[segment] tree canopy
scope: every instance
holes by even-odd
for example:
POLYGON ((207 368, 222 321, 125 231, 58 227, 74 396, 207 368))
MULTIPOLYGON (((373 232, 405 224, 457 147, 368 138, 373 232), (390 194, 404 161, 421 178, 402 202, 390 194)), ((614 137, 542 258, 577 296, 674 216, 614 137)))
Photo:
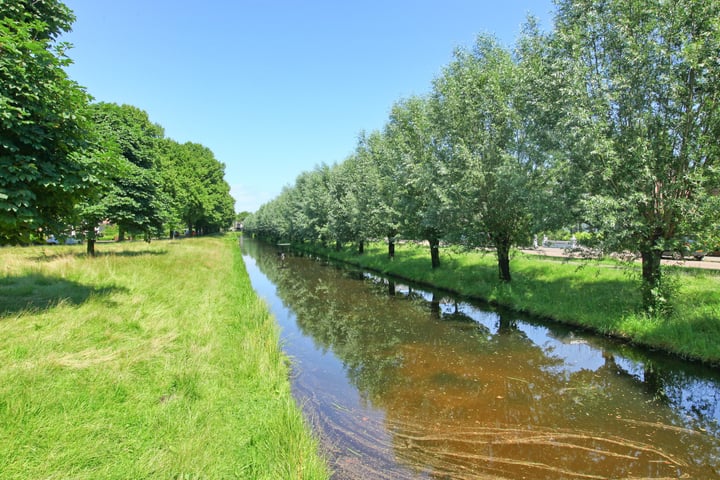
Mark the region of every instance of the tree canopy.
POLYGON ((84 231, 88 239, 88 252, 93 253, 95 230, 99 223, 109 221, 119 225, 121 239, 127 233, 148 238, 184 225, 190 231, 209 234, 230 226, 234 218, 234 202, 224 175, 224 165, 216 160, 209 149, 197 144, 180 145, 164 137, 163 127, 151 122, 147 112, 134 106, 92 102, 85 89, 69 78, 64 68, 69 65, 68 44, 56 41, 62 34, 69 31, 74 19, 71 10, 58 0, 0 0, 0 190, 0 244, 25 244, 43 239, 46 234, 78 230, 84 231))
POLYGON ((720 170, 718 163, 720 129, 720 3, 699 0, 647 1, 639 0, 557 0, 556 28, 544 34, 530 17, 513 51, 482 34, 472 49, 459 49, 434 83, 429 95, 397 100, 382 131, 361 136, 356 152, 339 165, 304 173, 276 199, 264 205, 244 223, 250 231, 302 241, 362 242, 364 238, 386 238, 391 247, 396 236, 429 242, 432 268, 440 265, 439 248, 443 241, 471 247, 491 246, 497 254, 500 280, 511 281, 509 248, 528 244, 533 234, 562 228, 585 230, 604 251, 637 251, 642 259, 642 296, 646 310, 657 311, 669 295, 662 281, 660 258, 663 251, 688 237, 717 240, 720 199, 720 170))
POLYGON ((663 298, 660 259, 663 250, 683 237, 701 234, 710 224, 714 215, 709 206, 719 183, 717 140, 720 126, 720 3, 692 0, 678 0, 665 2, 634 0, 560 0, 555 41, 556 71, 563 79, 561 86, 566 98, 563 109, 565 128, 573 140, 569 144, 570 168, 580 172, 585 193, 583 203, 585 220, 600 232, 609 248, 639 250, 642 257, 645 305, 651 308, 661 303, 663 298))
POLYGON ((84 110, 89 98, 84 89, 68 77, 64 69, 70 62, 66 54, 68 45, 54 41, 62 33, 68 31, 74 18, 66 6, 55 0, 40 2, 27 0, 23 1, 2 1, 0 5, 0 110, 0 244, 29 242, 32 236, 57 227, 59 221, 70 214, 75 204, 86 192, 88 171, 87 158, 83 156, 89 124, 84 110))

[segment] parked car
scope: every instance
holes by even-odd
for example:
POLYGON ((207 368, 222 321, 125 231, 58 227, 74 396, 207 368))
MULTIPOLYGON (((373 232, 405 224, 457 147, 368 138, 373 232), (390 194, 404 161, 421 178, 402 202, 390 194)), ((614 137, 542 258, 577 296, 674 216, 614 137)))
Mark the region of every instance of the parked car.
POLYGON ((51 236, 50 234, 46 240, 47 245, 48 244, 55 245, 59 244, 59 243, 55 236, 51 234, 51 236))
POLYGON ((695 260, 700 261, 706 256, 707 252, 693 239, 684 239, 674 248, 663 251, 662 256, 672 258, 676 260, 682 260, 687 257, 693 257, 695 260))

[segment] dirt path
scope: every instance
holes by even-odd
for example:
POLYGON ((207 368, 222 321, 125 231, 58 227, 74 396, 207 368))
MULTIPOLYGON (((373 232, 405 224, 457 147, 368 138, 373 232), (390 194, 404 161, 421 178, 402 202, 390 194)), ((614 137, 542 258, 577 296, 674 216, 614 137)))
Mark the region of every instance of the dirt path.
MULTIPOLYGON (((688 259, 684 260, 662 259, 662 265, 671 265, 691 268, 695 268, 715 270, 720 270, 720 257, 710 256, 706 256, 702 261, 690 260, 688 259)), ((521 249, 522 253, 554 257, 568 257, 570 256, 561 248, 539 247, 536 249, 521 249)))

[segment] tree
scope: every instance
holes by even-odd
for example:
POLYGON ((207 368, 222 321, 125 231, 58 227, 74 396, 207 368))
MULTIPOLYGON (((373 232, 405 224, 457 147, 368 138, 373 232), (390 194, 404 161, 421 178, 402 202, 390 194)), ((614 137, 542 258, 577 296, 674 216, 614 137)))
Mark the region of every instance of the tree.
POLYGON ((148 242, 151 236, 160 232, 168 212, 166 200, 160 187, 160 179, 157 164, 159 153, 159 141, 164 136, 161 126, 151 123, 146 112, 132 106, 107 103, 99 103, 91 105, 91 111, 99 141, 115 153, 117 167, 110 178, 111 186, 105 194, 103 202, 107 219, 117 224, 120 230, 119 240, 123 240, 125 233, 141 234, 148 242))
POLYGON ((439 248, 441 240, 453 223, 452 214, 453 210, 449 193, 449 186, 446 181, 447 171, 445 164, 438 157, 433 135, 433 125, 430 119, 429 104, 428 99, 421 97, 412 97, 394 104, 386 130, 389 152, 395 157, 392 161, 400 168, 399 208, 402 213, 402 232, 412 238, 425 240, 429 243, 432 269, 440 266, 439 248))
POLYGON ((580 199, 584 192, 582 178, 573 178, 580 172, 568 170, 568 152, 572 150, 572 144, 565 143, 568 139, 563 129, 563 101, 562 76, 553 71, 552 33, 541 33, 537 20, 530 16, 523 27, 514 52, 516 67, 516 83, 513 93, 513 107, 517 113, 516 119, 519 125, 516 147, 519 155, 526 159, 533 172, 529 210, 532 214, 531 233, 576 226, 582 222, 580 199))
POLYGON ((68 44, 55 42, 58 36, 69 30, 74 18, 70 10, 59 1, 0 1, 0 147, 0 244, 15 243, 28 243, 33 235, 62 228, 62 220, 71 214, 74 205, 86 192, 86 174, 88 158, 82 156, 88 127, 85 111, 89 98, 83 88, 69 78, 63 69, 71 62, 66 55, 68 44))
POLYGON ((480 36, 472 52, 461 49, 456 51, 454 60, 434 83, 434 96, 435 116, 441 136, 439 141, 453 185, 451 193, 457 221, 455 235, 471 246, 491 244, 495 249, 498 261, 499 278, 506 282, 511 280, 509 251, 512 246, 527 238, 531 226, 538 169, 530 150, 524 148, 526 135, 521 117, 516 107, 517 94, 520 86, 519 68, 507 50, 499 46, 492 37, 480 36))
POLYGON ((168 218, 172 230, 181 222, 190 231, 194 230, 199 233, 214 233, 231 225, 235 218, 234 201, 230 195, 230 188, 224 178, 225 165, 217 160, 210 149, 202 145, 190 142, 181 144, 169 139, 163 139, 157 163, 163 191, 167 194, 170 210, 168 218))
POLYGON ((387 238, 388 246, 388 254, 389 258, 394 258, 396 238, 400 231, 401 225, 400 193, 404 182, 401 165, 394 160, 399 160, 399 156, 393 155, 388 145, 387 134, 375 131, 368 135, 361 135, 356 153, 363 166, 367 183, 373 187, 367 187, 367 193, 373 193, 366 202, 368 213, 368 235, 387 238))
POLYGON ((343 162, 334 169, 334 175, 340 177, 338 181, 344 183, 345 194, 338 208, 343 211, 347 228, 347 234, 350 240, 357 242, 358 254, 364 253, 365 240, 383 235, 386 230, 379 224, 383 221, 379 217, 382 199, 379 194, 380 182, 379 174, 375 160, 372 155, 364 146, 365 135, 361 135, 356 151, 343 162))
POLYGON ((720 3, 701 0, 645 1, 641 0, 560 0, 556 26, 558 60, 556 73, 564 79, 564 129, 569 135, 567 143, 572 146, 571 167, 580 172, 575 178, 583 178, 587 194, 584 203, 588 223, 602 233, 609 248, 639 250, 642 260, 643 302, 646 309, 652 311, 663 305, 666 299, 661 272, 660 256, 667 244, 707 230, 710 223, 709 199, 718 186, 718 136, 720 132, 720 3))
POLYGON ((84 155, 93 160, 87 163, 86 179, 87 191, 81 200, 76 203, 73 214, 69 219, 68 223, 84 233, 86 244, 86 251, 89 256, 95 256, 95 245, 97 238, 97 227, 108 218, 109 207, 108 203, 116 196, 109 194, 117 188, 113 182, 115 178, 121 177, 120 171, 127 162, 119 155, 117 143, 107 142, 101 146, 99 136, 90 141, 90 146, 85 150, 84 155))
POLYGON ((341 164, 334 164, 330 166, 323 165, 316 172, 318 182, 315 184, 316 188, 314 195, 319 199, 325 200, 317 205, 323 205, 326 220, 324 231, 325 238, 329 241, 334 241, 335 249, 339 250, 344 243, 353 239, 353 228, 351 224, 352 206, 350 202, 350 184, 351 180, 347 175, 347 160, 341 164))

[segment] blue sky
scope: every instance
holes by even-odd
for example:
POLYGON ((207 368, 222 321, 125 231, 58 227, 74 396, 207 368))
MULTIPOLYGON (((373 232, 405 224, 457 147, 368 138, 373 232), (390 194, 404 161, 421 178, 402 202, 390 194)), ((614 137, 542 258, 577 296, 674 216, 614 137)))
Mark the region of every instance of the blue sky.
POLYGON ((164 127, 166 136, 182 143, 189 141, 206 145, 226 167, 226 178, 239 211, 253 211, 279 194, 285 185, 292 185, 298 175, 319 165, 341 162, 355 150, 359 133, 383 128, 393 103, 408 96, 427 94, 456 47, 471 47, 479 33, 493 34, 507 46, 513 46, 528 12, 539 18, 543 28, 550 29, 554 10, 552 0, 366 0, 360 1, 218 0, 64 0, 77 16, 72 32, 62 38, 75 46, 68 54, 74 62, 67 72, 98 101, 133 105, 146 111, 152 121, 164 127))

